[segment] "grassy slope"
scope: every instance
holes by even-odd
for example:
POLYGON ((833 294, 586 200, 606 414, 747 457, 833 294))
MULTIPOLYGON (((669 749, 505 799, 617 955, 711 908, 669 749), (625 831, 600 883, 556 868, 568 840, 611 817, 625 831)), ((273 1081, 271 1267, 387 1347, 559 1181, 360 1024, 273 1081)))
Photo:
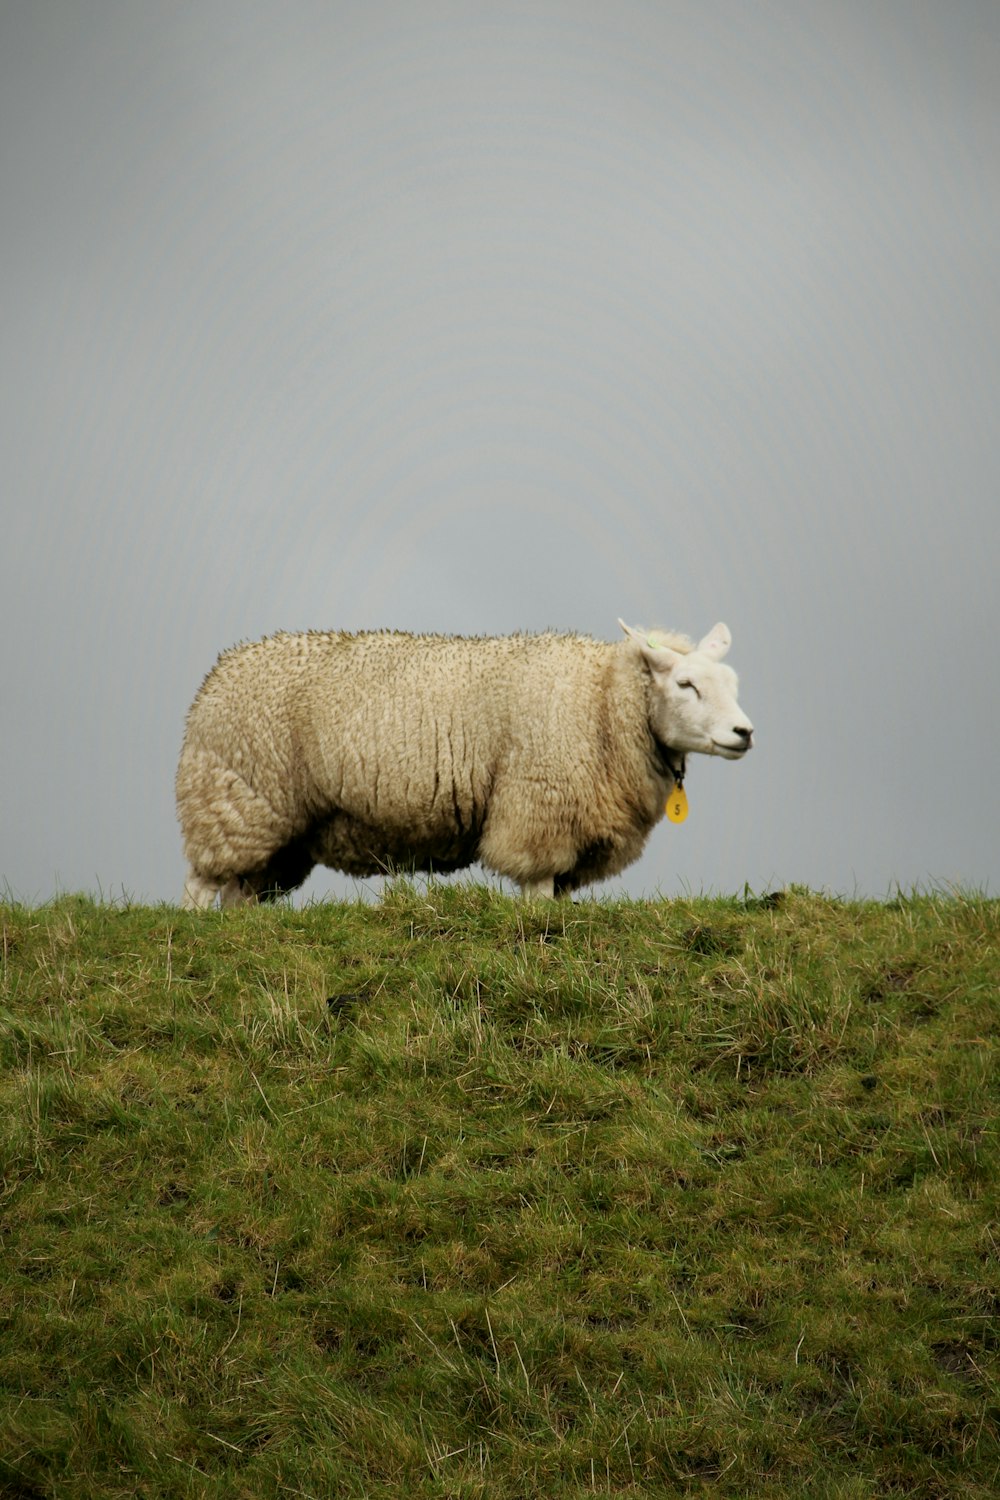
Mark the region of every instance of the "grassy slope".
POLYGON ((1000 903, 972 897, 852 905, 792 891, 776 904, 713 901, 525 906, 477 887, 418 892, 400 885, 381 906, 207 914, 107 907, 71 897, 37 910, 2 906, 0 1046, 0 1495, 21 1497, 501 1496, 627 1494, 994 1497, 1000 1489, 1000 1290, 996 1052, 1000 903))

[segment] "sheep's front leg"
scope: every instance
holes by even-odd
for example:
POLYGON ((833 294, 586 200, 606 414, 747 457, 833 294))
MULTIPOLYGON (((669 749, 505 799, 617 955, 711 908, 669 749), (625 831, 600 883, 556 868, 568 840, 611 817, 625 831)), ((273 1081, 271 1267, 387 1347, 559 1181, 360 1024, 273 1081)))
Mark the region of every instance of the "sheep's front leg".
POLYGON ((537 880, 520 882, 520 890, 522 895, 529 898, 554 898, 554 878, 550 876, 537 880))

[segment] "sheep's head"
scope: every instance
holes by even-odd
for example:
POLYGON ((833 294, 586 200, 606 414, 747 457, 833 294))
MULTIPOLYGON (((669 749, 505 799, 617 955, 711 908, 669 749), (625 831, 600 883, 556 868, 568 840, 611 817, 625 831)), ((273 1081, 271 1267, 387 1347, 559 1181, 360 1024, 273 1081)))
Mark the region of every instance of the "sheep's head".
POLYGON ((638 650, 649 671, 653 685, 651 727, 662 744, 681 754, 697 752, 739 760, 753 744, 753 726, 737 703, 738 680, 735 671, 721 663, 732 641, 728 626, 719 622, 691 651, 678 650, 618 621, 638 650))

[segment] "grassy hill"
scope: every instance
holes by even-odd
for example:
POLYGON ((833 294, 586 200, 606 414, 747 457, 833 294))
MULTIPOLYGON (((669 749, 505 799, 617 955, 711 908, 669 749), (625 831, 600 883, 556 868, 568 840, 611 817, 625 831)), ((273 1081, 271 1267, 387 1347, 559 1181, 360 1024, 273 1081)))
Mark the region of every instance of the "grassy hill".
POLYGON ((61 899, 40 909, 0 906, 0 1495, 26 1500, 110 1497, 499 1497, 627 1495, 995 1497, 1000 1490, 1000 1257, 997 1045, 1000 903, 973 896, 846 903, 795 890, 759 900, 524 904, 476 886, 419 891, 401 884, 380 905, 189 914, 61 899))

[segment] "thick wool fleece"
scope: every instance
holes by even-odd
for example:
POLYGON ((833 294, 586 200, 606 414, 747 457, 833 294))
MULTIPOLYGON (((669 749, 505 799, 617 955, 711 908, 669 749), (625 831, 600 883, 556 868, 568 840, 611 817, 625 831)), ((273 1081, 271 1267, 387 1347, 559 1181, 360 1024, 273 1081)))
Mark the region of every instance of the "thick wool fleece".
MULTIPOLYGON (((237 879, 248 892, 268 894, 298 886, 317 862, 360 876, 395 866, 451 871, 476 862, 526 885, 552 878, 561 891, 619 872, 637 858, 661 813, 672 779, 649 726, 650 675, 634 647, 569 634, 480 638, 313 632, 277 635, 226 651, 203 683, 190 712, 176 783, 179 819, 191 872, 213 892, 237 879)), ((662 640, 686 652, 691 642, 671 634, 662 640)))

